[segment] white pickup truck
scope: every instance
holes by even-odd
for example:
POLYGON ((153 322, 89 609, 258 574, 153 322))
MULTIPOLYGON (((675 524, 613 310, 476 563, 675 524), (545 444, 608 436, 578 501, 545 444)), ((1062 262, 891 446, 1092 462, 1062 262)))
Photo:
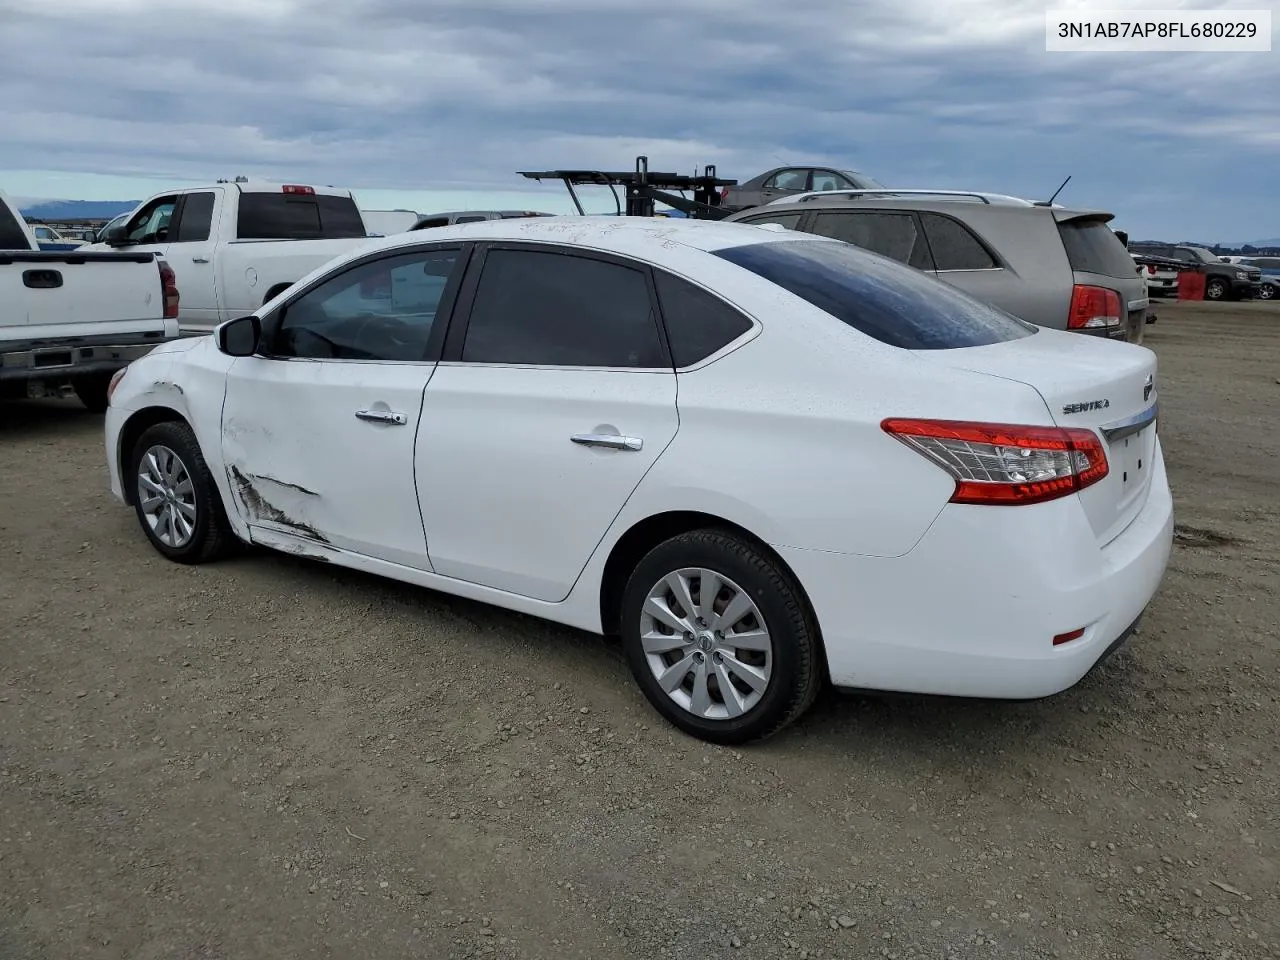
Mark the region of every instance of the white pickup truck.
POLYGON ((108 385, 113 373, 157 346, 178 336, 179 295, 173 270, 153 252, 85 252, 84 248, 59 251, 41 251, 29 228, 6 196, 0 191, 0 399, 69 395, 73 391, 91 411, 106 410, 108 385))
POLYGON ((369 240, 366 226, 352 192, 328 187, 272 183, 239 177, 209 185, 166 192, 148 198, 121 224, 104 231, 101 241, 80 249, 123 249, 154 252, 173 265, 182 293, 180 325, 183 335, 207 334, 221 321, 249 314, 319 266, 369 240))

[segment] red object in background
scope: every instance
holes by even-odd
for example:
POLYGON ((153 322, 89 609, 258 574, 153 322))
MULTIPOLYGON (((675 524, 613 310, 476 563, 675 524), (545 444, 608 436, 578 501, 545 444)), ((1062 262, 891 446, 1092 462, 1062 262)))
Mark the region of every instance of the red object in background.
POLYGON ((1179 271, 1178 282, 1178 300, 1203 300, 1205 291, 1206 279, 1205 275, 1200 269, 1188 269, 1179 271))

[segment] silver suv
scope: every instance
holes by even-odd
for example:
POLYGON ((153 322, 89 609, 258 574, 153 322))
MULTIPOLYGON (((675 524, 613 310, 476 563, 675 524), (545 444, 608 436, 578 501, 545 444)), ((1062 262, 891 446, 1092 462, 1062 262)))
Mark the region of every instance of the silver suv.
POLYGON ((997 194, 893 189, 809 193, 731 215, 727 220, 748 223, 775 223, 794 230, 840 239, 917 268, 1035 325, 1141 342, 1149 302, 1146 287, 1123 243, 1107 225, 1114 215, 1101 211, 1071 209, 997 194))

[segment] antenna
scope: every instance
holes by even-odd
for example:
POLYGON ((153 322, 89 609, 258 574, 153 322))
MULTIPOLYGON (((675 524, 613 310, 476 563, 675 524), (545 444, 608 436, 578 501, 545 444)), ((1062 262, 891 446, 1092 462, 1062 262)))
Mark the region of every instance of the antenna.
POLYGON ((1043 206, 1051 206, 1056 198, 1070 180, 1072 178, 1069 174, 1068 176, 1057 189, 1048 200, 1044 202, 1043 206))

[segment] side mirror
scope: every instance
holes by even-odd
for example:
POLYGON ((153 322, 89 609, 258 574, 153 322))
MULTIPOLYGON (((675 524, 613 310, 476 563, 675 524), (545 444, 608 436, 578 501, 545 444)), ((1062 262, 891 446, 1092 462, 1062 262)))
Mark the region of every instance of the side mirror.
POLYGON ((246 357, 254 355, 258 349, 261 338, 261 322, 257 316, 249 315, 228 321, 218 326, 214 332, 219 351, 233 357, 246 357))
POLYGON ((126 230, 126 225, 118 225, 107 228, 103 233, 101 237, 101 241, 113 246, 118 246, 123 245, 129 242, 126 230))

